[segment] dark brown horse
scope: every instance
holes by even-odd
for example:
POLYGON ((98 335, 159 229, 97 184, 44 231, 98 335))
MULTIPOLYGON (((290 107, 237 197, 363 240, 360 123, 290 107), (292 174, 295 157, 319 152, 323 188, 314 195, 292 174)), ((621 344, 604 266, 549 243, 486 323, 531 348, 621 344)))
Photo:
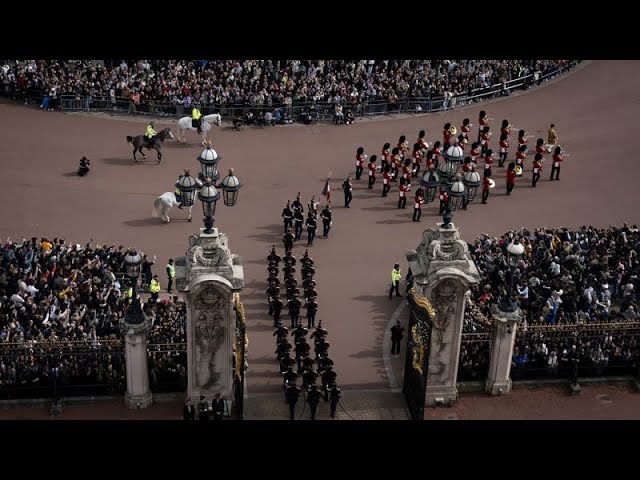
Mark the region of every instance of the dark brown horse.
POLYGON ((161 161, 162 156, 161 152, 162 144, 167 138, 174 138, 170 128, 165 128, 152 138, 150 142, 146 139, 144 135, 132 136, 126 136, 127 143, 128 143, 134 146, 133 153, 134 161, 137 161, 136 154, 139 151, 143 156, 146 160, 146 156, 141 149, 146 148, 149 150, 156 150, 158 157, 158 165, 161 161))

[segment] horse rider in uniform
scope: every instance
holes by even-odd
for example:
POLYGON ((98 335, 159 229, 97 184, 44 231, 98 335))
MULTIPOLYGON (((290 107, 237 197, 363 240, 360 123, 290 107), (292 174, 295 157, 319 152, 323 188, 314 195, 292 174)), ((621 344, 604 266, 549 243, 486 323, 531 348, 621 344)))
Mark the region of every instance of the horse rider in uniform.
POLYGON ((190 176, 190 171, 189 169, 185 169, 183 175, 179 175, 178 180, 175 184, 175 190, 174 192, 176 197, 176 201, 180 202, 179 209, 183 209, 183 197, 182 192, 180 186, 180 180, 185 176, 190 176))
POLYGON ((152 121, 147 125, 145 133, 145 139, 147 146, 151 146, 153 142, 153 138, 157 135, 157 133, 154 129, 154 122, 152 121))
POLYGON ((200 135, 202 132, 201 126, 202 120, 201 121, 202 115, 196 105, 192 109, 192 123, 194 127, 197 127, 197 131, 200 135))

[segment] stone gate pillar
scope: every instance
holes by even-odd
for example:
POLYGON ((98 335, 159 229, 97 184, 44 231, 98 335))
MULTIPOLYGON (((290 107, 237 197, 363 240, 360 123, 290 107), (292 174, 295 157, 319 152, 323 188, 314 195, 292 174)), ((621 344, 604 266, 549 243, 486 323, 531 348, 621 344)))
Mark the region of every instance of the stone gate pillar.
POLYGON ((200 229, 200 235, 191 235, 186 258, 178 259, 176 271, 178 289, 186 294, 187 310, 187 341, 188 375, 187 400, 189 404, 197 404, 202 394, 210 403, 217 392, 227 399, 233 399, 233 357, 232 346, 235 335, 235 319, 233 295, 244 287, 244 275, 240 257, 230 253, 227 236, 216 229, 210 234, 204 233, 204 229, 200 229))
POLYGON ((521 311, 519 308, 513 312, 505 312, 496 307, 492 312, 494 329, 490 365, 485 387, 486 392, 492 395, 501 395, 509 393, 512 387, 512 382, 510 376, 511 364, 516 334, 517 326, 521 318, 521 311))
POLYGON ((144 316, 144 322, 137 324, 124 323, 125 355, 125 364, 126 370, 127 390, 125 396, 125 403, 128 408, 133 409, 146 408, 152 404, 152 395, 149 388, 148 365, 148 354, 147 350, 148 338, 148 332, 150 328, 150 322, 146 316, 144 316))
POLYGON ((409 265, 414 276, 414 289, 430 301, 435 311, 433 323, 426 392, 425 405, 449 404, 457 399, 458 394, 456 385, 465 305, 464 295, 469 285, 479 282, 479 274, 468 252, 467 244, 459 238, 459 232, 453 223, 437 223, 437 229, 426 229, 423 234, 423 239, 417 249, 408 251, 406 255, 409 265))

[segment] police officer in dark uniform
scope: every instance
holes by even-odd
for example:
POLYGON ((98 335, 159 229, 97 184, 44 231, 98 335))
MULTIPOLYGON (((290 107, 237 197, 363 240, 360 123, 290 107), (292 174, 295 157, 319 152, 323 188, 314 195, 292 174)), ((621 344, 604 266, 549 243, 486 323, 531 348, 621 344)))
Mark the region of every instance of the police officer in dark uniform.
POLYGON ((330 209, 330 204, 327 204, 322 211, 321 214, 323 225, 323 237, 328 237, 331 228, 332 222, 332 213, 330 209))
POLYGON ((334 384, 333 388, 330 391, 330 416, 331 418, 335 418, 336 409, 341 395, 341 392, 339 388, 334 384))
POLYGON ((306 222, 308 235, 308 241, 307 245, 313 245, 313 241, 316 233, 317 227, 317 222, 315 217, 312 212, 309 212, 306 222))
POLYGON ((294 220, 295 232, 295 239, 296 241, 301 239, 301 237, 304 225, 304 215, 302 210, 300 209, 301 210, 296 210, 293 215, 294 220))
POLYGON ((285 251, 291 251, 293 247, 294 240, 294 236, 291 232, 291 228, 288 228, 283 236, 283 242, 285 251))
POLYGON ((401 341, 403 337, 404 327, 402 327, 399 319, 396 323, 391 329, 391 334, 392 346, 391 353, 392 355, 396 354, 400 354, 401 341))
POLYGON ((289 405, 290 413, 290 419, 294 421, 295 407, 298 400, 300 393, 300 388, 295 385, 289 385, 285 392, 285 402, 289 405))
POLYGON ((316 300, 315 302, 315 297, 311 296, 313 297, 308 298, 305 308, 307 309, 308 328, 315 327, 315 319, 318 307, 316 300))
POLYGON ((315 420, 316 413, 318 404, 320 400, 320 392, 318 392, 316 385, 312 385, 308 393, 307 398, 307 402, 310 406, 311 420, 315 420))

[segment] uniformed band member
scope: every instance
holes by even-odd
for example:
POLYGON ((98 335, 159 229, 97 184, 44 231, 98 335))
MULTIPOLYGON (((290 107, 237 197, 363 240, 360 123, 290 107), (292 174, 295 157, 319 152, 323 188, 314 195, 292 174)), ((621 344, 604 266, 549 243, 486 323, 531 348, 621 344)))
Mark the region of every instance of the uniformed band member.
POLYGON ((295 415, 295 406, 298 400, 300 393, 300 388, 294 385, 289 385, 285 392, 285 402, 289 405, 290 413, 290 419, 294 421, 295 415))
POLYGON ((414 145, 412 156, 412 164, 411 177, 417 177, 421 167, 422 155, 423 148, 422 148, 421 144, 416 142, 414 145))
POLYGON ((302 376, 303 384, 303 388, 307 389, 311 386, 314 385, 317 379, 318 375, 313 369, 314 368, 306 368, 303 372, 302 376))
POLYGON ((482 204, 487 204, 487 200, 489 196, 490 187, 491 183, 490 181, 490 177, 486 176, 484 176, 482 180, 482 204))
POLYGON ((294 327, 299 323, 299 319, 300 308, 302 305, 301 301, 297 298, 293 297, 288 300, 288 306, 289 314, 291 321, 291 326, 294 327))
POLYGON ((555 129, 555 125, 551 124, 549 129, 548 130, 548 139, 547 143, 548 145, 553 147, 557 146, 558 141, 558 137, 556 132, 555 129))
POLYGON ((389 300, 391 300, 394 289, 397 297, 401 296, 399 292, 399 286, 401 278, 401 271, 399 263, 395 263, 391 273, 392 277, 391 287, 389 293, 389 300))
POLYGON ((349 174, 348 176, 345 180, 342 185, 345 199, 345 208, 350 208, 350 204, 352 200, 352 189, 351 178, 349 174))
POLYGON ((420 222, 421 212, 421 205, 425 202, 424 195, 424 190, 420 187, 416 192, 414 203, 413 222, 420 222))
POLYGON ((320 392, 317 391, 316 385, 312 385, 307 396, 307 401, 310 407, 311 420, 315 420, 316 413, 318 404, 320 400, 320 392))
POLYGON ((518 165, 524 170, 524 162, 526 158, 526 149, 527 149, 526 145, 520 145, 517 152, 516 153, 516 157, 515 164, 518 165))
POLYGON ((289 367, 282 375, 283 375, 283 387, 285 388, 289 385, 295 385, 298 375, 292 368, 293 367, 289 367))
POLYGON ((474 124, 470 124, 470 120, 467 118, 465 118, 460 129, 461 133, 467 141, 468 143, 469 139, 469 134, 473 125, 474 124))
POLYGON ((510 196, 513 189, 515 185, 516 174, 515 170, 515 166, 516 166, 515 162, 511 162, 508 166, 506 178, 507 187, 507 191, 506 195, 510 196))
POLYGON ((382 196, 386 197, 389 190, 390 190, 391 186, 392 177, 390 171, 391 173, 391 166, 389 165, 385 165, 382 174, 383 179, 383 183, 382 196))
POLYGON ((308 212, 313 214, 316 218, 317 220, 317 208, 319 204, 320 203, 315 200, 315 196, 314 194, 308 203, 308 212))
POLYGON ((268 257, 267 256, 267 261, 271 263, 272 261, 277 267, 281 259, 277 254, 275 249, 275 245, 273 245, 270 253, 268 257))
POLYGON ((420 146, 420 150, 423 155, 429 147, 428 143, 425 139, 426 134, 425 130, 420 130, 416 141, 420 146))
POLYGON ((559 180, 560 167, 563 160, 562 151, 561 147, 555 147, 554 152, 552 156, 552 167, 550 180, 554 180, 554 173, 555 175, 555 180, 559 180))
POLYGON ((294 240, 294 236, 291 232, 291 228, 289 226, 286 230, 286 232, 283 236, 283 242, 285 251, 291 251, 293 247, 294 240))
POLYGON ((499 145, 500 149, 499 152, 499 167, 503 167, 503 166, 506 161, 508 153, 508 146, 509 148, 508 138, 507 134, 503 133, 500 138, 499 145))
POLYGON ((270 303, 270 308, 272 309, 272 313, 274 321, 274 326, 278 324, 280 321, 281 310, 283 305, 283 303, 278 294, 277 296, 273 297, 272 301, 270 303))
POLYGON ((295 231, 294 240, 300 240, 302 234, 304 223, 304 216, 302 210, 296 210, 293 215, 294 225, 295 231))
POLYGON ((541 153, 536 153, 534 157, 533 166, 532 188, 535 188, 538 181, 541 175, 543 164, 543 157, 541 153))
POLYGON ((376 155, 372 155, 368 163, 368 189, 372 189, 375 182, 376 176, 376 172, 377 168, 375 164, 377 157, 376 155))
POLYGON ((310 274, 313 276, 315 273, 315 268, 310 264, 304 264, 301 270, 302 277, 305 278, 310 274))
POLYGON ((282 212, 282 215, 284 223, 284 231, 285 233, 290 229, 292 228, 293 212, 290 206, 290 202, 288 200, 287 203, 285 207, 282 212))
POLYGON ((400 166, 401 161, 400 150, 398 147, 393 147, 391 155, 391 172, 392 181, 396 181, 398 174, 400 166))
POLYGON ((444 187, 440 187, 439 199, 440 203, 439 210, 439 215, 442 215, 446 209, 449 199, 448 193, 444 187))
POLYGON ((355 163, 356 167, 355 174, 356 172, 355 180, 359 180, 363 171, 363 166, 365 159, 366 161, 367 156, 364 152, 364 148, 360 146, 357 150, 355 163))
POLYGON ((288 328, 283 325, 281 321, 277 323, 277 327, 274 331, 272 336, 277 336, 277 342, 281 341, 282 339, 286 339, 288 335, 288 328))
POLYGON ((313 245, 313 240, 316 235, 316 230, 318 226, 316 222, 316 218, 313 212, 309 212, 307 216, 307 245, 313 245))
POLYGON ((492 134, 490 131, 490 127, 489 126, 485 126, 481 135, 480 140, 481 148, 481 152, 484 154, 489 148, 489 144, 490 138, 492 134))
POLYGON ((398 209, 402 208, 406 208, 406 199, 408 194, 409 188, 407 185, 407 181, 405 178, 401 178, 400 181, 399 190, 399 194, 398 209))
POLYGON ((408 144, 406 141, 406 137, 402 134, 399 138, 397 146, 400 154, 401 160, 403 160, 406 155, 406 153, 408 150, 408 144))
POLYGON ((484 127, 488 125, 489 118, 484 110, 479 111, 478 128, 479 126, 478 132, 478 136, 477 140, 479 144, 481 140, 481 136, 484 130, 484 127))
POLYGON ((299 211, 303 213, 304 209, 302 203, 300 199, 301 198, 301 194, 299 191, 295 199, 291 206, 294 214, 295 214, 295 212, 299 211))
POLYGON ((316 286, 316 282, 313 279, 311 274, 307 274, 306 278, 303 281, 303 289, 313 288, 316 286))
POLYGON ((383 145, 383 147, 381 151, 381 166, 380 171, 384 171, 384 167, 387 165, 391 166, 391 162, 390 145, 388 142, 383 145))
POLYGON ((330 388, 334 385, 337 375, 333 370, 331 365, 323 371, 321 375, 323 391, 324 391, 324 400, 328 402, 329 392, 330 388))
POLYGON ((483 159, 484 163, 484 176, 492 177, 492 172, 491 168, 494 163, 492 156, 493 156, 493 152, 492 149, 487 149, 484 154, 485 155, 483 159))
POLYGON ((443 131, 443 147, 445 151, 451 144, 451 136, 452 138, 451 129, 451 124, 448 122, 444 124, 443 131))
POLYGON ((330 407, 330 417, 335 418, 336 409, 341 395, 340 389, 334 384, 330 391, 329 399, 330 407))
POLYGON ((328 237, 332 224, 332 213, 330 208, 330 204, 326 204, 324 208, 321 213, 321 216, 323 224, 323 237, 328 237))

